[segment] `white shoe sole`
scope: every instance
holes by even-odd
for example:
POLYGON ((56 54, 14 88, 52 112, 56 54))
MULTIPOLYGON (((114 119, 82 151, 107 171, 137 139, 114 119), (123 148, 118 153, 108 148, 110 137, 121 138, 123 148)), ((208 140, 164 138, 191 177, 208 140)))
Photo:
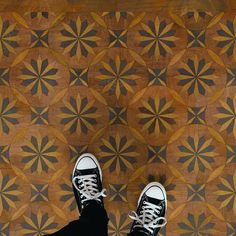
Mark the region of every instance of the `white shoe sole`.
POLYGON ((148 184, 143 190, 140 195, 137 206, 139 206, 139 204, 144 193, 151 187, 155 186, 159 187, 162 191, 164 195, 165 201, 165 214, 167 211, 167 196, 164 186, 158 182, 152 182, 148 184))
POLYGON ((101 168, 97 159, 93 154, 89 153, 85 153, 81 155, 77 160, 72 173, 72 179, 73 179, 76 168, 80 160, 85 157, 89 157, 94 161, 97 166, 98 167, 101 180, 102 182, 102 172, 101 168))

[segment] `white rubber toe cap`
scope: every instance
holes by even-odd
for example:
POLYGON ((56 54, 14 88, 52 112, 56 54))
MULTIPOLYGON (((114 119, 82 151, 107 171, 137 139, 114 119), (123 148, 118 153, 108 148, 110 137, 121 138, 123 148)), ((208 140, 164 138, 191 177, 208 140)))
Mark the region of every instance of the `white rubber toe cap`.
POLYGON ((76 169, 80 170, 89 169, 93 169, 97 167, 96 163, 94 161, 91 157, 87 156, 84 157, 80 160, 79 161, 77 164, 76 169))
POLYGON ((165 198, 165 196, 161 188, 157 186, 153 186, 149 188, 145 193, 148 197, 154 198, 160 200, 164 200, 165 198))

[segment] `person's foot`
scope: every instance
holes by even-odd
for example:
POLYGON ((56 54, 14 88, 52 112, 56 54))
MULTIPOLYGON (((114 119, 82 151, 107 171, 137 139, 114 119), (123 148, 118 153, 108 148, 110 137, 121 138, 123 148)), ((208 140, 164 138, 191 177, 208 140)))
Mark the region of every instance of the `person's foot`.
POLYGON ((167 200, 166 193, 164 188, 161 184, 156 182, 152 182, 147 185, 142 192, 139 198, 138 203, 137 211, 132 211, 129 215, 130 218, 134 220, 131 228, 131 232, 136 231, 142 232, 148 236, 156 236, 159 231, 161 227, 165 226, 167 222, 165 216, 167 208, 167 200))
POLYGON ((85 153, 79 157, 76 163, 72 174, 72 178, 73 188, 80 213, 81 213, 84 208, 92 201, 95 201, 100 204, 103 205, 103 197, 107 196, 105 195, 106 190, 102 188, 102 172, 99 164, 95 156, 89 153, 85 153))

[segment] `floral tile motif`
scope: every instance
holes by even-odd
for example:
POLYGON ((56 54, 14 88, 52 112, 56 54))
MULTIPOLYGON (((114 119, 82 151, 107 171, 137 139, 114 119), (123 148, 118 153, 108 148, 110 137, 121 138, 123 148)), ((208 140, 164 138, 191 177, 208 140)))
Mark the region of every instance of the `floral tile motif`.
POLYGON ((48 59, 43 59, 39 57, 35 60, 36 59, 31 59, 30 63, 26 62, 25 63, 25 67, 22 71, 22 75, 18 77, 22 80, 22 84, 25 88, 26 86, 25 92, 31 91, 31 95, 35 95, 39 96, 39 99, 44 93, 44 95, 48 95, 49 91, 52 91, 53 87, 57 85, 57 80, 58 78, 57 73, 58 69, 54 68, 49 62, 48 59))
POLYGON ((0 200, 1 206, 0 213, 2 213, 2 211, 9 211, 10 208, 16 208, 16 202, 19 201, 19 195, 23 194, 22 193, 19 189, 19 185, 16 184, 16 177, 12 178, 8 175, 4 175, 1 170, 0 173, 0 200))
POLYGON ((1 12, 0 21, 0 219, 0 235, 40 235, 53 233, 61 226, 78 217, 78 212, 71 182, 71 172, 76 161, 81 154, 90 152, 96 155, 102 167, 104 187, 108 190, 108 196, 103 200, 110 217, 109 235, 120 236, 128 234, 131 222, 127 217, 128 210, 135 210, 138 196, 147 183, 154 181, 162 183, 166 187, 168 202, 168 224, 160 231, 160 235, 200 235, 235 235, 236 202, 235 197, 236 176, 235 172, 236 158, 236 71, 235 67, 236 55, 235 42, 236 22, 235 11, 215 12, 209 10, 193 9, 184 6, 175 11, 154 10, 150 11, 95 11, 91 12, 76 10, 59 14, 50 9, 30 10, 23 12, 1 12))
POLYGON ((0 132, 8 134, 10 131, 10 129, 14 127, 14 125, 18 124, 19 123, 17 118, 21 117, 20 116, 17 112, 18 110, 16 106, 15 107, 16 101, 17 100, 13 100, 11 101, 8 97, 4 97, 4 99, 0 94, 0 132))
POLYGON ((22 157, 22 162, 23 162, 25 166, 24 167, 25 170, 30 169, 32 173, 36 171, 40 175, 43 171, 48 172, 49 169, 55 169, 54 164, 58 162, 57 157, 59 154, 57 151, 58 146, 54 145, 55 140, 50 140, 47 135, 43 137, 40 135, 37 136, 32 136, 30 140, 31 141, 27 140, 25 144, 21 147, 22 151, 21 153, 22 157))
POLYGON ((0 223, 0 235, 3 236, 9 236, 9 223, 0 223))
POLYGON ((127 235, 130 231, 130 222, 127 218, 127 214, 123 213, 121 213, 117 211, 118 212, 112 213, 109 216, 110 219, 108 231, 110 236, 115 236, 120 235, 118 236, 123 236, 127 235))
POLYGON ((9 69, 7 68, 0 68, 0 85, 5 85, 9 86, 9 69))
POLYGON ((97 42, 100 38, 95 35, 97 35, 97 31, 93 29, 94 27, 94 23, 90 24, 88 23, 87 19, 83 20, 78 16, 76 20, 77 21, 72 20, 71 19, 69 23, 63 23, 64 28, 61 32, 61 36, 59 38, 61 41, 61 46, 64 50, 64 53, 69 53, 71 57, 76 55, 77 60, 80 61, 81 56, 88 57, 86 56, 90 53, 94 53, 93 48, 97 46, 97 42))
POLYGON ((31 213, 31 215, 30 217, 26 216, 24 216, 24 220, 25 220, 22 224, 22 235, 35 235, 49 234, 56 230, 57 225, 58 224, 54 223, 54 219, 53 215, 51 218, 48 214, 49 213, 42 213, 40 210, 36 213, 31 213))
POLYGON ((31 31, 31 47, 49 47, 48 42, 48 30, 35 30, 31 31))
POLYGON ((48 113, 49 107, 31 107, 31 123, 34 124, 46 124, 46 126, 49 122, 48 117, 48 113))
POLYGON ((69 102, 64 102, 65 106, 60 108, 62 113, 57 116, 61 118, 61 124, 63 124, 65 130, 69 130, 70 134, 76 132, 79 136, 82 132, 83 133, 87 134, 88 130, 93 130, 93 125, 97 124, 96 118, 100 115, 96 113, 97 109, 97 107, 93 106, 94 102, 94 100, 89 101, 87 97, 81 98, 79 94, 78 94, 76 98, 72 97, 71 96, 69 102))
POLYGON ((186 90, 188 94, 189 95, 193 94, 200 95, 198 94, 204 95, 209 89, 209 88, 215 84, 213 78, 214 80, 214 68, 211 67, 211 63, 206 63, 205 59, 203 59, 199 60, 196 56, 194 59, 188 59, 186 64, 185 64, 183 68, 178 69, 179 75, 175 78, 179 79, 178 86, 182 86, 182 90, 186 90))
POLYGON ((10 163, 8 162, 10 162, 9 157, 9 151, 10 147, 7 145, 3 146, 0 146, 0 162, 10 163))
POLYGON ((235 118, 236 120, 235 114, 236 100, 236 96, 235 94, 233 98, 228 97, 225 101, 220 100, 221 107, 217 107, 218 113, 213 115, 217 118, 217 124, 221 125, 220 126, 220 131, 226 130, 228 134, 229 133, 233 133, 233 134, 236 139, 236 129, 235 118))
POLYGON ((215 224, 211 222, 211 217, 208 217, 204 214, 206 213, 196 214, 191 214, 189 213, 186 220, 183 222, 181 222, 178 224, 180 228, 179 232, 181 236, 188 236, 195 234, 200 236, 201 235, 206 235, 213 236, 215 231, 214 232, 214 228, 215 224))
POLYGON ((217 154, 218 153, 214 152, 215 148, 211 143, 211 139, 205 140, 207 139, 203 136, 199 137, 198 135, 193 136, 195 137, 189 136, 188 135, 187 140, 182 140, 182 145, 178 146, 179 151, 180 152, 176 154, 180 157, 178 161, 182 164, 184 168, 187 168, 189 172, 195 171, 194 172, 199 170, 203 172, 207 169, 211 169, 211 168, 210 164, 214 162, 214 158, 217 154))
POLYGON ((2 58, 4 56, 9 57, 10 52, 11 53, 14 53, 16 47, 19 47, 18 41, 19 39, 18 35, 18 31, 16 28, 15 24, 10 24, 9 20, 5 20, 0 17, 0 26, 2 30, 1 29, 0 38, 0 43, 1 47, 0 52, 0 58, 2 58))
POLYGON ((188 47, 205 47, 205 33, 204 29, 203 31, 192 30, 194 31, 188 30, 188 47))
POLYGON ((228 209, 232 209, 236 215, 236 193, 235 195, 236 187, 236 170, 233 175, 234 176, 229 175, 225 178, 221 178, 220 180, 221 182, 222 183, 218 184, 218 190, 214 193, 218 196, 216 200, 221 202, 220 208, 227 207, 228 209))
POLYGON ((206 107, 188 107, 188 124, 206 124, 205 115, 206 107))
POLYGON ((129 62, 128 63, 126 59, 121 59, 119 55, 115 59, 111 59, 110 58, 109 63, 103 62, 103 68, 99 69, 101 74, 96 77, 100 80, 100 84, 103 88, 103 92, 109 92, 109 96, 115 94, 116 97, 118 100, 121 95, 125 95, 129 92, 134 93, 133 88, 136 84, 136 80, 140 77, 134 73, 137 71, 133 67, 134 61, 129 62))
POLYGON ((48 185, 42 184, 31 184, 31 201, 48 201, 48 185))
POLYGON ((220 28, 222 29, 217 30, 217 34, 219 35, 214 37, 214 38, 217 42, 217 47, 221 48, 221 54, 225 53, 229 56, 233 56, 234 60, 236 59, 236 54, 234 49, 235 45, 235 41, 234 34, 236 28, 235 23, 235 17, 233 21, 229 20, 226 21, 226 23, 220 23, 220 28))
POLYGON ((205 185, 203 184, 204 185, 198 184, 189 184, 188 187, 188 200, 195 201, 204 201, 205 199, 205 185))
POLYGON ((166 130, 171 130, 171 125, 176 124, 175 119, 178 115, 174 113, 174 108, 172 105, 173 101, 167 101, 165 97, 161 97, 157 96, 155 98, 149 97, 147 101, 142 101, 143 106, 139 107, 139 115, 138 113, 139 122, 142 126, 142 130, 144 131, 148 130, 148 133, 155 133, 156 136, 159 136, 160 133, 165 133, 168 131, 166 130))
POLYGON ((109 38, 109 47, 123 47, 127 48, 127 30, 109 30, 110 37, 109 38))
POLYGON ((60 185, 61 191, 58 192, 58 194, 60 197, 60 202, 61 200, 64 204, 64 208, 69 208, 71 212, 72 211, 75 210, 77 207, 76 203, 72 186, 71 182, 67 180, 64 180, 65 182, 61 184, 60 185))
POLYGON ((109 187, 111 197, 110 198, 109 200, 112 201, 122 201, 127 202, 127 185, 119 184, 109 184, 110 189, 109 187))
POLYGON ((100 147, 100 151, 99 155, 101 156, 100 162, 104 164, 103 169, 109 168, 110 172, 111 172, 115 171, 118 175, 121 171, 125 172, 129 169, 133 170, 133 165, 136 161, 136 156, 137 158, 138 154, 136 151, 136 147, 133 143, 134 141, 133 139, 129 139, 125 136, 121 136, 118 132, 115 136, 111 136, 107 139, 102 139, 102 143, 103 143, 100 147))
POLYGON ((175 31, 172 27, 174 23, 167 23, 165 19, 161 21, 157 15, 154 20, 149 20, 147 24, 141 23, 142 28, 143 29, 139 31, 140 36, 138 38, 140 42, 140 47, 142 47, 142 54, 148 53, 149 56, 156 56, 154 57, 159 60, 160 56, 166 57, 167 53, 171 53, 173 48, 176 46, 175 41, 179 38, 175 37, 175 31))
POLYGON ((125 107, 110 107, 109 110, 109 116, 110 122, 109 122, 111 125, 120 124, 126 125, 127 123, 127 108, 125 107))
POLYGON ((88 68, 83 69, 75 68, 71 68, 70 71, 70 86, 82 86, 80 85, 88 86, 88 68))

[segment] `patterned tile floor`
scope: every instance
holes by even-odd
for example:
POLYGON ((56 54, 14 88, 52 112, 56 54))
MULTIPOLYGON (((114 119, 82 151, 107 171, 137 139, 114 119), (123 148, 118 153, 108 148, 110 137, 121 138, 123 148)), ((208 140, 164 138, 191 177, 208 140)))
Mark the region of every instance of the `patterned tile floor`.
POLYGON ((51 12, 33 12, 22 14, 11 12, 1 13, 0 20, 0 197, 0 235, 41 235, 55 231, 77 217, 78 213, 71 188, 70 177, 75 160, 82 153, 88 151, 96 154, 102 166, 104 174, 104 183, 109 193, 105 203, 110 216, 109 236, 124 236, 129 230, 128 210, 135 208, 138 196, 144 185, 153 180, 159 181, 166 187, 168 195, 168 226, 161 231, 161 235, 197 235, 236 235, 236 101, 236 49, 235 45, 236 31, 236 20, 234 12, 221 12, 214 14, 207 11, 182 11, 178 13, 163 11, 157 12, 113 12, 67 13, 58 15, 51 12))

